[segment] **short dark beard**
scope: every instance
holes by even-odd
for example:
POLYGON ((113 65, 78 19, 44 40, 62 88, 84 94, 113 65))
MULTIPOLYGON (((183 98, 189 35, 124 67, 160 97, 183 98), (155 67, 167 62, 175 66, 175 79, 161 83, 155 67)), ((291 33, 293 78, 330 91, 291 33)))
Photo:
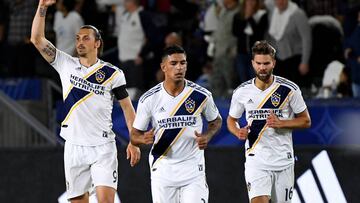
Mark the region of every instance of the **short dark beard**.
POLYGON ((261 75, 256 74, 256 77, 260 80, 266 83, 266 82, 270 80, 271 75, 263 76, 259 76, 261 75))
POLYGON ((266 83, 271 79, 273 71, 269 72, 266 76, 260 76, 260 74, 256 73, 256 77, 261 81, 265 83, 266 83))

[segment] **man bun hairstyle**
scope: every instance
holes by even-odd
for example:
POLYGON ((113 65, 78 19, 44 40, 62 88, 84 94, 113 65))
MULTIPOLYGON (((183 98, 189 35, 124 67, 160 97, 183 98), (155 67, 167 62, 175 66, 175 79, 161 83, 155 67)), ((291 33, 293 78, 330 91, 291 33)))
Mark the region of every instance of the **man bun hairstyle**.
POLYGON ((100 45, 98 49, 98 53, 97 54, 99 58, 102 55, 103 51, 104 44, 103 41, 101 34, 101 30, 100 32, 95 26, 91 25, 84 25, 79 29, 89 29, 93 30, 96 42, 98 40, 100 41, 100 45))

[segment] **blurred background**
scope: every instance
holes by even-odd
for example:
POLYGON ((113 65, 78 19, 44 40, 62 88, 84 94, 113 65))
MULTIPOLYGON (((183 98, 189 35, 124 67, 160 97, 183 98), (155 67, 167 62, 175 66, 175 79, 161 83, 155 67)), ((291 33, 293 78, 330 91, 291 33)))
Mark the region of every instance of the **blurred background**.
MULTIPOLYGON (((246 187, 243 173, 245 160, 243 143, 230 134, 226 128, 226 121, 232 92, 236 87, 254 76, 250 63, 252 45, 255 41, 266 39, 277 49, 277 65, 273 73, 293 80, 300 86, 312 119, 312 128, 293 132, 296 161, 295 169, 296 183, 292 192, 293 202, 317 203, 322 202, 360 202, 359 188, 360 182, 360 132, 360 6, 359 0, 200 0, 58 0, 56 5, 48 9, 46 21, 46 37, 58 48, 75 57, 75 35, 81 25, 90 24, 101 30, 105 45, 102 58, 123 70, 127 78, 128 90, 135 106, 142 93, 164 79, 160 67, 160 54, 163 48, 172 44, 182 45, 187 53, 188 67, 187 78, 209 89, 213 95, 224 121, 221 131, 211 142, 205 153, 207 178, 210 190, 210 202, 248 202, 246 187), (274 15, 275 8, 281 10, 283 5, 291 2, 297 5, 296 16, 280 22, 274 15), (140 25, 130 19, 134 15, 139 17, 140 25), (131 76, 135 71, 136 77, 131 76)), ((30 42, 31 23, 39 0, 0 0, 0 193, 0 202, 58 202, 58 198, 65 192, 65 184, 63 166, 63 141, 59 136, 60 124, 63 118, 61 86, 58 74, 40 55, 30 42)), ((125 150, 129 137, 121 110, 115 102, 113 120, 119 152, 119 182, 118 193, 121 201, 126 203, 151 202, 150 181, 147 160, 148 148, 143 152, 140 164, 132 169, 125 158, 125 150)))

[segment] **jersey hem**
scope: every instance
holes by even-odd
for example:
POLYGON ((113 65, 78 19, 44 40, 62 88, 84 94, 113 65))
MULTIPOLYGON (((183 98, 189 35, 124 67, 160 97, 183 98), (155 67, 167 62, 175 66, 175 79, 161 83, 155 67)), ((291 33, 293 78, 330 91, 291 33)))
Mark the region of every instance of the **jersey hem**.
POLYGON ((293 165, 295 165, 295 163, 294 162, 287 165, 276 167, 278 166, 272 166, 256 164, 246 164, 246 161, 244 165, 246 169, 247 168, 254 168, 267 171, 280 171, 284 170, 293 165))
POLYGON ((74 145, 83 146, 91 147, 96 146, 98 146, 110 143, 115 142, 115 138, 114 140, 110 140, 105 142, 100 142, 95 144, 85 143, 74 142, 70 140, 67 140, 63 137, 67 143, 74 145))
POLYGON ((160 185, 169 186, 179 187, 184 186, 197 181, 197 180, 201 178, 205 178, 206 180, 206 176, 205 173, 203 174, 201 174, 195 177, 190 178, 187 180, 183 181, 179 181, 173 182, 162 179, 161 178, 151 177, 151 181, 153 181, 162 184, 160 185))

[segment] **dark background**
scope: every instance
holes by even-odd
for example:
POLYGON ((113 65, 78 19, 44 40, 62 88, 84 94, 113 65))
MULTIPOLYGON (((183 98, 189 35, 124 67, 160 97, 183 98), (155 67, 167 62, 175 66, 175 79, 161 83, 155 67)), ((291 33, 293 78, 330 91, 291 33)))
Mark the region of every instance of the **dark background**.
MULTIPOLYGON (((0 202, 7 202, 20 203, 27 202, 46 203, 57 202, 57 198, 65 191, 65 187, 63 163, 63 148, 52 149, 48 148, 38 149, 11 150, 4 149, 0 149, 0 202)), ((246 187, 243 173, 244 169, 244 149, 241 147, 212 147, 207 149, 205 154, 206 160, 207 179, 210 191, 209 203, 219 203, 248 202, 246 187)), ((307 170, 312 168, 311 161, 319 152, 325 149, 328 153, 343 191, 348 202, 360 202, 360 196, 357 191, 360 185, 360 176, 357 175, 360 170, 360 149, 348 147, 324 148, 318 146, 314 147, 296 147, 295 152, 297 159, 295 167, 296 179, 307 170)), ((118 192, 122 203, 151 203, 150 178, 147 159, 148 150, 143 150, 140 163, 134 168, 130 167, 125 157, 125 148, 122 147, 118 149, 119 153, 119 179, 118 192)))

